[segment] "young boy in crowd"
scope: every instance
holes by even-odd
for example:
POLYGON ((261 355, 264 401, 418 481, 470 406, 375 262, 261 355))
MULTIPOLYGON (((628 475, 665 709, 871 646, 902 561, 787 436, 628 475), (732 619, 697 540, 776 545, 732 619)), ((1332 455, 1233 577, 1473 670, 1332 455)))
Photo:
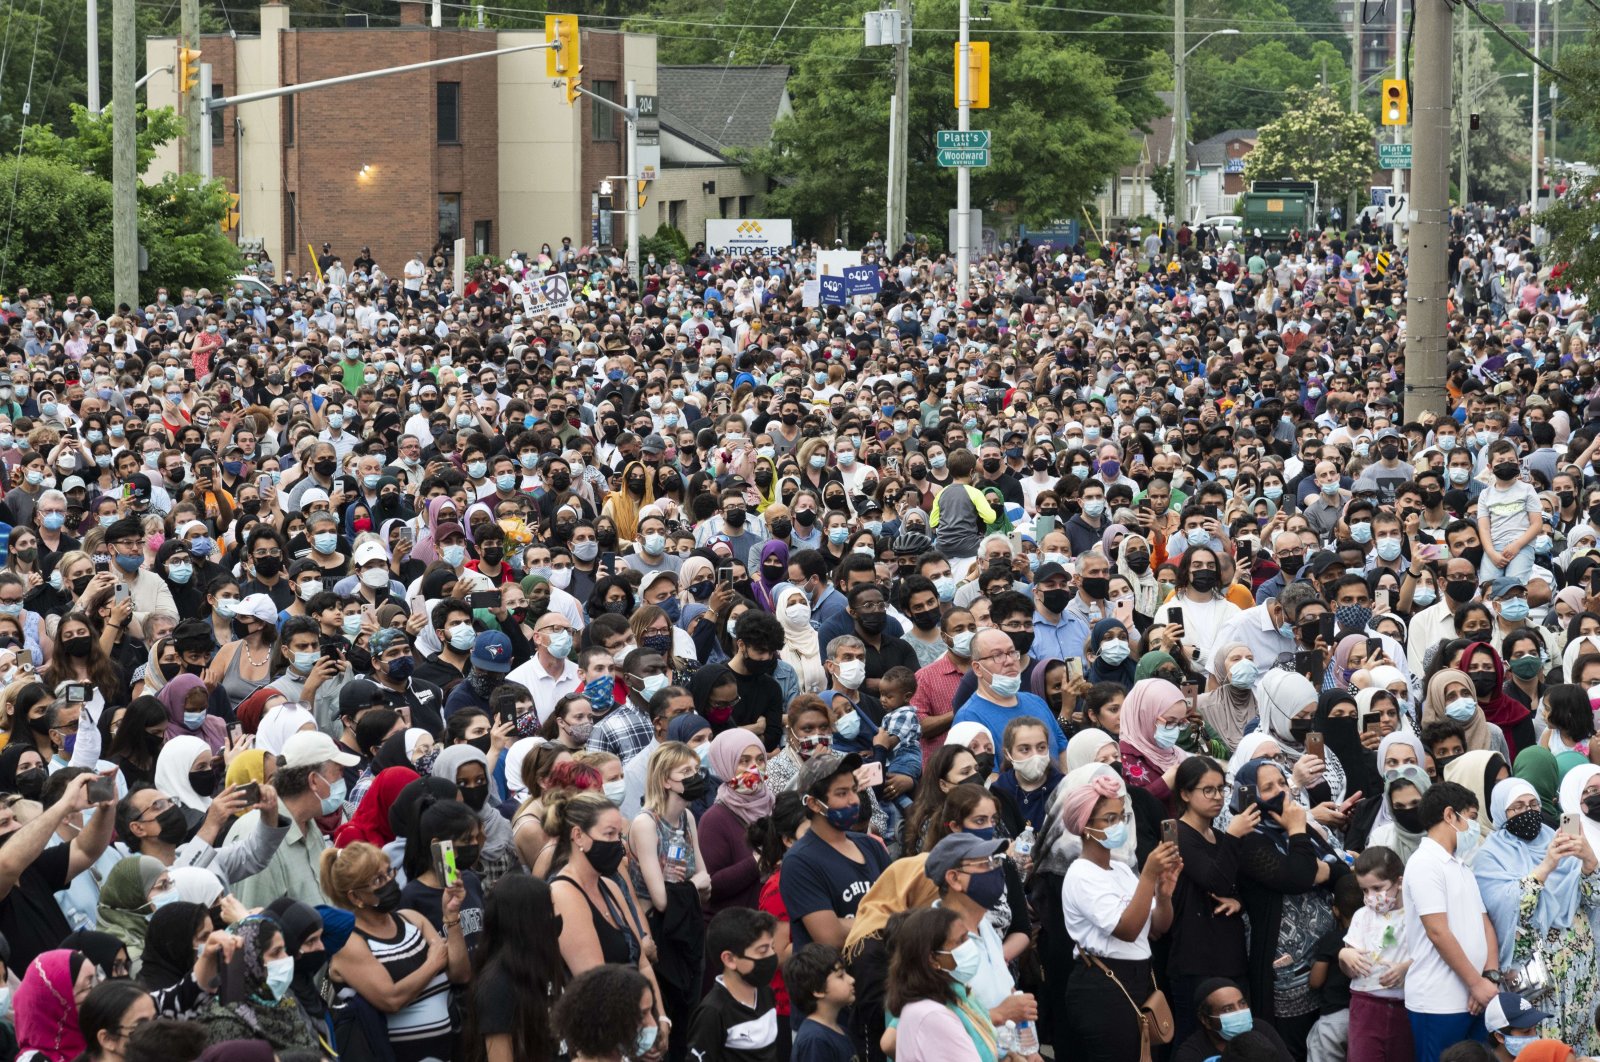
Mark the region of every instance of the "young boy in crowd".
POLYGON ((707 925, 707 950, 721 965, 722 973, 693 1013, 688 1034, 688 1054, 697 1062, 774 1062, 777 1056, 778 1018, 771 983, 779 965, 773 939, 777 921, 768 913, 735 906, 719 912, 707 925))
POLYGON ((1436 783, 1444 778, 1444 768, 1451 762, 1466 752, 1466 731, 1462 724, 1450 719, 1442 719, 1423 725, 1421 736, 1427 755, 1426 767, 1431 781, 1436 783))
POLYGON ((790 1062, 857 1062, 853 1040, 842 1028, 839 1019, 841 1011, 855 1002, 854 978, 849 974, 837 949, 813 942, 796 951, 783 967, 784 979, 790 995, 792 1012, 803 1017, 795 1031, 790 1062))

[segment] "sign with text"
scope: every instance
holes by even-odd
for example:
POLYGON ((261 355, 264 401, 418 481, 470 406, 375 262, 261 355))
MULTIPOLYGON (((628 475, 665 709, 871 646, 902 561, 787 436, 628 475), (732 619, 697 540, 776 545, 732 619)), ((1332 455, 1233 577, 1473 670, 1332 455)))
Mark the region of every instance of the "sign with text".
POLYGON ((877 265, 860 265, 845 268, 843 275, 848 294, 852 296, 876 294, 882 290, 882 281, 877 265))
POLYGON ((820 304, 825 305, 846 305, 849 300, 848 286, 844 277, 824 275, 818 278, 820 304))
POLYGON ((787 248, 793 244, 792 219, 707 219, 705 239, 708 249, 733 253, 763 252, 787 248))
POLYGON ((1412 168, 1412 144, 1379 143, 1377 147, 1378 151, 1379 168, 1389 170, 1403 169, 1408 170, 1412 168))

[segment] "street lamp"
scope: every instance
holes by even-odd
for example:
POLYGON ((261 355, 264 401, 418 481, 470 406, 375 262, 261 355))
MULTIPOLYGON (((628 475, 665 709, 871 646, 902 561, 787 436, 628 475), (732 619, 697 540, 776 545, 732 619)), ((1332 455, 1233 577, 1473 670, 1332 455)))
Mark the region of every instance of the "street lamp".
POLYGON ((1499 75, 1479 86, 1475 90, 1464 94, 1461 109, 1461 147, 1459 165, 1458 188, 1461 204, 1464 208, 1470 200, 1468 192, 1469 184, 1468 160, 1470 143, 1470 114, 1473 104, 1494 85, 1501 80, 1530 77, 1528 72, 1518 72, 1499 75))
POLYGON ((1186 220, 1187 208, 1186 197, 1187 165, 1186 152, 1187 128, 1186 61, 1190 54, 1213 37, 1221 35, 1237 35, 1240 31, 1235 28, 1220 29, 1207 34, 1187 50, 1183 46, 1186 39, 1183 0, 1176 0, 1175 58, 1174 143, 1173 161, 1174 215, 1176 225, 1181 226, 1186 220))

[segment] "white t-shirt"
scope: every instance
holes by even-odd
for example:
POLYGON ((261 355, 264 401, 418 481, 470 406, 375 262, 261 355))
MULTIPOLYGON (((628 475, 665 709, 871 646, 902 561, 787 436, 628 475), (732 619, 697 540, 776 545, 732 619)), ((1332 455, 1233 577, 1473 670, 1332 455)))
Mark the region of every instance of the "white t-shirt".
POLYGON ((1403 987, 1385 988, 1380 983, 1380 978, 1387 969, 1405 962, 1409 958, 1403 911, 1394 911, 1380 915, 1364 905, 1355 914, 1343 940, 1344 944, 1360 952, 1373 966, 1372 974, 1351 980, 1350 989, 1383 998, 1404 999, 1403 987))
POLYGON ((1507 488, 1501 488, 1497 481, 1485 489, 1479 496, 1477 502, 1480 513, 1487 512, 1490 518, 1491 542, 1497 550, 1507 547, 1530 526, 1532 513, 1542 512, 1537 493, 1530 484, 1517 479, 1507 488))
POLYGON ((1138 874, 1126 864, 1113 860, 1108 869, 1103 870, 1088 859, 1078 858, 1069 866, 1063 882, 1062 900, 1065 928, 1080 950, 1102 958, 1125 960, 1149 959, 1152 955, 1148 940, 1149 924, 1148 917, 1137 940, 1130 942, 1115 938, 1113 931, 1131 902, 1138 885, 1138 874))
POLYGON ((1429 941, 1421 921, 1423 915, 1446 914, 1448 928, 1475 969, 1483 969, 1490 956, 1484 925, 1485 907, 1471 869, 1431 838, 1424 838, 1407 863, 1403 881, 1404 931, 1413 963, 1405 977, 1404 994, 1407 1010, 1428 1014, 1462 1014, 1468 1012, 1469 990, 1429 941))

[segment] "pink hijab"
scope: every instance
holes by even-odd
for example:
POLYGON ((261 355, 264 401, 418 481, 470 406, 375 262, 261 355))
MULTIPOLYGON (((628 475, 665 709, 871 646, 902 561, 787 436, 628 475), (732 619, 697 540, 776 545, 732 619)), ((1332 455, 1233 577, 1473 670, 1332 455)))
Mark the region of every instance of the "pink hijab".
POLYGON ((168 725, 164 736, 169 740, 186 735, 198 736, 205 741, 213 753, 221 752, 226 742, 226 725, 220 717, 208 714, 198 730, 191 731, 183 723, 185 704, 190 693, 196 689, 205 690, 205 685, 201 679, 189 673, 183 673, 166 683, 156 695, 167 711, 168 725))
POLYGON ((86 1043, 79 1028, 78 1011, 74 990, 77 971, 86 960, 78 953, 64 948, 43 952, 31 962, 16 993, 13 1010, 19 1053, 35 1050, 51 1062, 68 1062, 85 1051, 86 1043))
POLYGON ((441 521, 439 513, 447 507, 456 514, 454 519, 444 522, 455 522, 463 516, 453 499, 447 496, 439 496, 428 502, 426 506, 426 530, 418 535, 410 556, 426 564, 431 564, 438 558, 435 534, 438 525, 441 521))
POLYGON ((1187 754, 1180 749, 1166 749, 1156 743, 1154 735, 1159 718, 1175 701, 1182 700, 1184 695, 1180 688, 1164 679, 1148 678, 1136 682, 1126 697, 1122 708, 1120 742, 1132 748, 1161 773, 1185 759, 1187 754))
POLYGON ((735 775, 740 757, 750 746, 762 746, 761 737, 748 730, 734 728, 723 732, 713 739, 709 756, 711 770, 720 778, 725 779, 717 792, 715 802, 724 806, 743 822, 748 824, 771 813, 775 801, 763 778, 755 781, 753 790, 737 787, 735 775))

